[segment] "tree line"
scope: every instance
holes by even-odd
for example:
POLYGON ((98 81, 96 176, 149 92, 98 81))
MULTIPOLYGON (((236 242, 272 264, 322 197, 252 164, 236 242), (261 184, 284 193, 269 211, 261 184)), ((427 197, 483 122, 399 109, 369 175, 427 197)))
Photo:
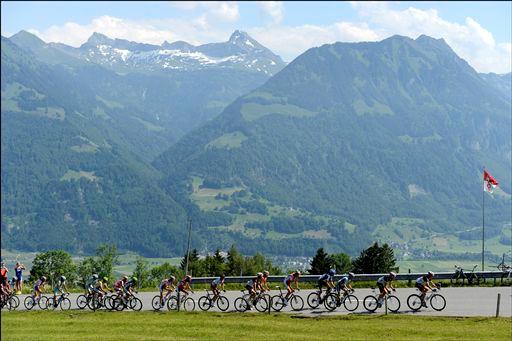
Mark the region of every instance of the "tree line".
MULTIPOLYGON (((98 247, 94 256, 87 257, 77 262, 73 261, 70 254, 62 250, 52 250, 36 254, 30 273, 30 282, 44 275, 52 285, 60 276, 65 275, 69 283, 81 287, 94 272, 98 274, 100 278, 105 277, 109 278, 109 282, 113 282, 114 266, 119 264, 119 254, 116 246, 104 244, 98 247)), ((188 262, 188 273, 195 277, 209 277, 223 274, 227 276, 248 276, 267 270, 273 275, 283 275, 296 269, 281 269, 260 253, 250 256, 243 256, 233 244, 225 255, 218 249, 213 254, 200 257, 198 250, 194 249, 189 253, 188 262)), ((380 246, 377 242, 361 252, 359 256, 354 259, 344 253, 337 253, 329 254, 322 248, 318 249, 310 264, 307 274, 318 275, 325 273, 334 268, 337 273, 346 273, 350 271, 357 273, 379 273, 388 272, 393 270, 398 271, 393 249, 387 244, 380 246)), ((151 267, 148 261, 140 256, 136 261, 133 276, 139 278, 139 287, 150 287, 157 286, 162 279, 174 276, 179 279, 184 276, 187 265, 187 256, 185 253, 178 267, 167 262, 151 267)))

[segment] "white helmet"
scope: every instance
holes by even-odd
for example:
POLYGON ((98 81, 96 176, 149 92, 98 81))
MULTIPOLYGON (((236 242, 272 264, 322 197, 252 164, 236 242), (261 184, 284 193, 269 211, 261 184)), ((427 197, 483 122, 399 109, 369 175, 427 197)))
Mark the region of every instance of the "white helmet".
POLYGON ((431 271, 429 271, 428 274, 429 275, 427 276, 434 277, 434 273, 431 271))
POLYGON ((394 272, 390 272, 389 275, 394 278, 396 277, 396 273, 394 272))

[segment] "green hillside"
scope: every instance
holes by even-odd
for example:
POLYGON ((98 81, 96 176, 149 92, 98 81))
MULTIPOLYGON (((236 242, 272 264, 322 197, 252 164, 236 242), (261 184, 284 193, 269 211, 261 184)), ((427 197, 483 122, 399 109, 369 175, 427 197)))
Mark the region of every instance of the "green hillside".
MULTIPOLYGON (((510 221, 511 117, 511 100, 478 74, 443 41, 422 36, 415 40, 395 36, 376 43, 338 43, 308 50, 262 86, 228 106, 219 117, 185 136, 152 164, 167 176, 161 183, 168 193, 178 193, 177 199, 189 212, 227 214, 232 217, 223 229, 212 229, 207 219, 201 220, 205 227, 200 244, 213 248, 235 240, 245 252, 263 251, 277 254, 308 255, 317 245, 356 254, 361 246, 375 239, 394 240, 377 234, 378 227, 397 228, 404 220, 412 219, 410 226, 429 236, 440 232, 452 234, 481 224, 482 170, 485 165, 500 180, 502 191, 487 199, 487 229, 489 238, 499 236, 504 225, 510 221), (203 190, 217 191, 218 196, 202 197, 193 186, 193 176, 203 180, 203 190), (244 190, 246 195, 239 198, 231 192, 244 190), (286 212, 298 212, 292 220, 286 212), (256 216, 263 211, 265 219, 256 216)), ((419 254, 424 247, 411 242, 404 248, 419 254)), ((464 252, 445 248, 441 253, 464 252)), ((404 236, 405 243, 414 239, 404 236)))

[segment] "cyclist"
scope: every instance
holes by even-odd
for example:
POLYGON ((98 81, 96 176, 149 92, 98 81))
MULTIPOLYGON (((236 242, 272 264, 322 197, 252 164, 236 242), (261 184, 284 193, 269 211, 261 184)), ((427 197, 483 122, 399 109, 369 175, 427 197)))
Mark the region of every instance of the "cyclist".
POLYGON ((437 290, 435 286, 431 286, 432 282, 431 282, 434 276, 434 273, 430 270, 427 274, 417 278, 415 285, 420 291, 421 293, 420 298, 421 296, 422 306, 426 308, 426 302, 424 302, 425 297, 428 290, 436 291, 437 290))
POLYGON ((41 293, 44 292, 44 286, 46 283, 46 278, 45 276, 41 276, 34 284, 34 294, 33 292, 34 299, 40 298, 38 297, 43 294, 41 293))
POLYGON ((17 262, 15 267, 16 283, 16 288, 17 294, 21 294, 22 290, 23 283, 23 279, 22 274, 23 274, 23 270, 25 270, 25 266, 22 264, 18 262, 17 262))
POLYGON ((265 270, 263 273, 263 275, 261 281, 261 287, 263 291, 270 291, 270 289, 267 282, 269 274, 269 272, 265 270))
POLYGON ((301 274, 299 270, 293 272, 286 277, 284 281, 285 286, 287 290, 287 294, 285 296, 285 304, 287 304, 289 297, 294 291, 294 290, 291 285, 293 284, 291 283, 295 283, 295 289, 297 290, 299 289, 298 285, 298 281, 301 274))
POLYGON ((114 285, 114 289, 118 297, 122 297, 121 296, 123 292, 124 285, 126 284, 128 280, 127 276, 123 276, 122 278, 116 281, 114 285))
POLYGON ((97 287, 98 283, 98 276, 97 274, 93 274, 86 282, 85 284, 85 288, 88 294, 90 295, 97 290, 94 289, 97 287))
POLYGON ((351 290, 353 291, 352 286, 351 284, 354 277, 354 273, 350 272, 346 275, 348 276, 343 276, 337 283, 335 289, 339 295, 342 290, 344 293, 344 295, 348 295, 350 289, 351 290))
POLYGON ((261 279, 264 275, 262 273, 258 273, 255 277, 252 278, 246 283, 245 288, 249 291, 250 297, 250 301, 253 301, 256 296, 256 291, 260 289, 261 291, 261 279))
POLYGON ((326 293, 323 297, 325 298, 335 286, 334 281, 334 276, 336 272, 335 269, 330 269, 328 272, 322 275, 318 278, 318 288, 320 292, 319 294, 321 303, 323 299, 321 296, 322 292, 322 288, 325 286, 327 289, 326 293))
POLYGON ((391 281, 392 282, 396 277, 396 273, 394 272, 390 272, 389 274, 381 277, 377 280, 377 285, 379 288, 380 293, 378 299, 378 307, 380 308, 382 305, 383 300, 385 295, 389 293, 390 292, 388 288, 388 287, 394 291, 395 289, 392 285, 391 281))
POLYGON ((98 285, 97 290, 98 288, 101 297, 102 297, 108 293, 106 292, 112 292, 113 290, 109 288, 108 283, 108 277, 103 277, 102 279, 98 281, 98 285))
POLYGON ((8 278, 8 269, 5 267, 4 262, 1 262, 0 265, 0 283, 3 287, 6 294, 9 294, 11 290, 8 278))
POLYGON ((66 284, 66 278, 65 276, 61 276, 56 284, 53 289, 54 296, 53 299, 54 297, 53 303, 54 301, 54 307, 57 307, 58 304, 57 295, 60 294, 68 293, 69 294, 66 284))
POLYGON ((165 300, 167 300, 168 296, 173 292, 171 291, 175 290, 174 281, 175 283, 175 278, 174 276, 170 276, 169 278, 162 280, 159 286, 160 294, 160 303, 161 307, 165 303, 163 295, 163 292, 166 291, 165 300))
POLYGON ((177 292, 184 292, 186 296, 187 295, 191 292, 193 292, 193 291, 190 286, 191 280, 192 282, 192 278, 190 275, 186 275, 178 284, 177 288, 176 289, 177 292))
POLYGON ((213 300, 214 301, 217 299, 220 294, 220 290, 224 290, 224 285, 225 275, 221 273, 220 277, 219 277, 215 279, 211 282, 211 289, 214 295, 213 300))
POLYGON ((123 291, 126 295, 127 296, 133 295, 133 292, 138 281, 137 277, 133 277, 125 283, 123 287, 123 291))

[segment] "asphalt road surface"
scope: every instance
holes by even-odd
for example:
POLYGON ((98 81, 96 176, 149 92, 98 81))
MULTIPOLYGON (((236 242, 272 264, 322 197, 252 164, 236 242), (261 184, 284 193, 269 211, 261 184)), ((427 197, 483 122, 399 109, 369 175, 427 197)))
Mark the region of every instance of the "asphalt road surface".
MULTIPOLYGON (((501 294, 500 311, 500 316, 508 317, 512 317, 512 287, 469 287, 465 288, 445 288, 438 292, 445 297, 447 303, 445 309, 441 311, 436 311, 429 307, 420 309, 418 312, 413 312, 407 305, 407 298, 410 294, 418 293, 415 289, 407 288, 399 288, 394 294, 401 300, 401 306, 398 313, 403 314, 409 314, 441 316, 495 316, 497 305, 497 297, 499 292, 501 294)), ((332 312, 327 311, 322 304, 316 309, 310 309, 306 301, 307 297, 313 290, 302 290, 298 293, 304 300, 304 310, 295 313, 317 316, 325 316, 339 314, 364 314, 368 313, 363 306, 363 299, 367 296, 373 294, 372 289, 356 289, 354 295, 359 299, 359 306, 355 311, 351 312, 346 311, 343 306, 338 308, 332 312)), ((151 300, 158 292, 142 292, 136 295, 142 300, 143 306, 142 310, 152 310, 151 300)), ((241 295, 241 291, 227 291, 224 295, 229 299, 230 305, 228 311, 234 311, 234 300, 241 295)), ((196 301, 195 310, 199 310, 197 303, 198 299, 205 294, 205 290, 198 290, 190 296, 196 301)), ((76 300, 78 294, 71 294, 69 297, 72 303, 71 309, 77 309, 76 300)), ((17 310, 26 310, 23 304, 24 299, 28 295, 19 295, 21 303, 17 310)), ((384 314, 384 307, 376 309, 376 314, 384 314)), ((293 312, 290 307, 284 307, 281 312, 293 312)), ((270 295, 275 295, 279 293, 277 290, 273 290, 270 295)), ((210 311, 221 311, 215 307, 210 311)), ((8 313, 5 309, 1 309, 3 313, 8 313)), ((34 310, 39 310, 39 307, 35 307, 34 310)), ((251 312, 255 312, 254 308, 251 312)))

